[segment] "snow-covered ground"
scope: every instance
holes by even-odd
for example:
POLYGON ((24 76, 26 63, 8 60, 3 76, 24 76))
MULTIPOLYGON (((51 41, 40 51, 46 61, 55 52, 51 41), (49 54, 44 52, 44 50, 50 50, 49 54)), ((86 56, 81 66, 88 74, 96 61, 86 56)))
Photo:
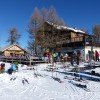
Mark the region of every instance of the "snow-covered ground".
MULTIPOLYGON (((67 75, 68 78, 64 78, 66 75, 56 72, 53 73, 51 72, 43 70, 49 65, 47 64, 40 64, 33 67, 37 70, 25 70, 27 69, 26 67, 28 66, 24 65, 22 68, 20 64, 19 67, 19 71, 14 73, 11 75, 10 75, 6 73, 0 74, 0 100, 100 100, 100 83, 98 82, 97 82, 86 80, 85 83, 87 86, 88 91, 82 88, 76 86, 72 84, 70 79, 71 76, 69 75, 67 75), (60 78, 61 82, 61 83, 53 79, 52 76, 59 78, 60 78), (34 73, 38 74, 38 76, 34 75, 34 73)), ((8 63, 6 63, 6 71, 10 66, 10 64, 8 63)), ((62 66, 58 64, 57 66, 59 67, 62 66)))
POLYGON ((100 74, 100 68, 96 68, 91 70, 91 71, 94 70, 92 71, 96 71, 95 72, 100 74))

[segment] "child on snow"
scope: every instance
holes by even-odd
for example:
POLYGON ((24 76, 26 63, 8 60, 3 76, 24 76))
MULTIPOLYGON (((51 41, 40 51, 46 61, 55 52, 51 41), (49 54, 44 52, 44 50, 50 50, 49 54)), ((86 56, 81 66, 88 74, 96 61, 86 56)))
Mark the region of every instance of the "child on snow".
POLYGON ((11 72, 16 72, 14 71, 18 70, 18 67, 14 62, 8 70, 8 73, 11 74, 13 73, 11 72))
POLYGON ((0 73, 3 73, 5 70, 5 64, 3 63, 1 63, 0 68, 0 73))

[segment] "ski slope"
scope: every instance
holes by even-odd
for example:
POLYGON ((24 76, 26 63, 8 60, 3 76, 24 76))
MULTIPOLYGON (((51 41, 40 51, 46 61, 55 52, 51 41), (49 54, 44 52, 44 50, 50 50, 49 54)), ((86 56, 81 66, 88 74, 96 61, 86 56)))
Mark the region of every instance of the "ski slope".
MULTIPOLYGON (((22 68, 20 64, 19 67, 19 71, 10 75, 6 73, 0 74, 0 100, 100 100, 100 84, 99 82, 95 82, 86 80, 87 87, 89 91, 87 91, 84 89, 77 87, 69 82, 71 80, 67 79, 64 79, 65 75, 60 73, 55 72, 52 74, 52 72, 45 71, 44 69, 46 68, 47 64, 40 64, 36 66, 34 66, 36 70, 26 70, 26 66, 27 67, 25 64, 22 68), (56 77, 60 78, 62 82, 60 83, 52 78, 52 75, 55 77, 56 77), (38 76, 35 76, 34 73, 38 74, 38 76), (25 79, 29 82, 27 82, 24 80, 25 79)), ((6 63, 6 71, 9 68, 10 64, 8 63, 6 63)), ((69 75, 68 77, 70 77, 69 75)))

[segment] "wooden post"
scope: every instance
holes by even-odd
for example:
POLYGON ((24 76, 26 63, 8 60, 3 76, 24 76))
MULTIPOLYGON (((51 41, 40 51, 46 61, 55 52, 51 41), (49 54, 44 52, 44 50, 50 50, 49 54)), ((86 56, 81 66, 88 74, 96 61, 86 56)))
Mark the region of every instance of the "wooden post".
POLYGON ((13 57, 12 59, 12 64, 13 62, 13 57))
POLYGON ((29 58, 30 60, 29 64, 30 63, 29 65, 31 66, 31 57, 29 58))
POLYGON ((20 65, 21 63, 21 56, 20 58, 20 65))

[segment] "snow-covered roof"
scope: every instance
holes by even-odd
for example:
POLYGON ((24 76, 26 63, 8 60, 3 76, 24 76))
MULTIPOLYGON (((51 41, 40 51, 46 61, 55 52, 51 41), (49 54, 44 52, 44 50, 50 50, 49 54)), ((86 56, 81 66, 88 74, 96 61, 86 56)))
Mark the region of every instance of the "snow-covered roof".
POLYGON ((47 21, 48 24, 52 25, 56 28, 60 30, 62 29, 67 30, 73 31, 79 33, 86 33, 84 31, 74 28, 61 25, 56 25, 47 21))

